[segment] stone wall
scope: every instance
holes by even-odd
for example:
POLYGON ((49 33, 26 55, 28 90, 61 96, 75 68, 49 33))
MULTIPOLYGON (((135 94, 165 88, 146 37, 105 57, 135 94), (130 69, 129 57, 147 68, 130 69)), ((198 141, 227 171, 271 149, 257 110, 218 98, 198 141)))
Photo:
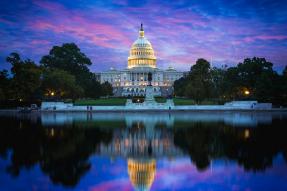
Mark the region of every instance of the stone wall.
POLYGON ((128 99, 125 106, 75 106, 71 103, 57 102, 42 102, 41 109, 43 111, 120 111, 143 110, 165 110, 182 111, 187 110, 185 111, 202 110, 215 110, 213 111, 220 110, 225 111, 232 110, 268 110, 272 109, 272 103, 259 103, 256 101, 240 101, 230 102, 223 105, 185 105, 175 106, 172 99, 168 99, 166 103, 158 103, 154 101, 146 101, 142 103, 134 103, 129 99, 128 99))

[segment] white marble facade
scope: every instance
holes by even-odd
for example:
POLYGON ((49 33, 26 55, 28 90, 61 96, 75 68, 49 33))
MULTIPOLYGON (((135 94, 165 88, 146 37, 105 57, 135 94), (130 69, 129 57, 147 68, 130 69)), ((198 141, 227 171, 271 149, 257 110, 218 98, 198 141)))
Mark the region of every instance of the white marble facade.
POLYGON ((145 96, 146 88, 148 84, 148 73, 152 73, 152 80, 151 84, 153 87, 155 96, 168 95, 172 94, 173 90, 173 85, 174 81, 182 77, 183 77, 183 72, 177 71, 174 68, 170 67, 166 70, 161 70, 156 67, 156 58, 151 44, 144 36, 143 26, 141 26, 138 39, 134 42, 130 50, 130 55, 128 58, 128 65, 126 69, 121 70, 117 70, 112 68, 108 71, 102 72, 97 74, 98 78, 101 83, 107 82, 111 83, 114 88, 114 94, 117 96, 145 96))

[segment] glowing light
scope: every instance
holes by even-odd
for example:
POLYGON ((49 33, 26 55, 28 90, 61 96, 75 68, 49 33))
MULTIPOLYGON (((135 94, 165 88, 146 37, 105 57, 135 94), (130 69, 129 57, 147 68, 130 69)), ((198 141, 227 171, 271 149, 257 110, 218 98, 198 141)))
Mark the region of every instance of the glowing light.
POLYGON ((247 90, 245 90, 244 93, 245 95, 249 95, 251 93, 247 90))
POLYGON ((52 97, 53 96, 56 94, 53 92, 50 93, 52 97))
POLYGON ((53 137, 55 133, 54 134, 54 129, 52 127, 51 132, 51 136, 53 137))
POLYGON ((245 129, 244 134, 244 138, 246 138, 246 139, 250 137, 250 133, 249 129, 245 129))

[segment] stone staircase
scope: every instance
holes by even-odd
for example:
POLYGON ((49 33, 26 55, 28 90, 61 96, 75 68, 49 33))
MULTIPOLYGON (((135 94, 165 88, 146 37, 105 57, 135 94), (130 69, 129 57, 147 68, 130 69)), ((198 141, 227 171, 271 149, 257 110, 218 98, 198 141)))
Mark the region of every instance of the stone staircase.
POLYGON ((121 97, 122 96, 123 88, 121 87, 114 87, 113 89, 113 93, 114 95, 113 96, 117 97, 121 97))

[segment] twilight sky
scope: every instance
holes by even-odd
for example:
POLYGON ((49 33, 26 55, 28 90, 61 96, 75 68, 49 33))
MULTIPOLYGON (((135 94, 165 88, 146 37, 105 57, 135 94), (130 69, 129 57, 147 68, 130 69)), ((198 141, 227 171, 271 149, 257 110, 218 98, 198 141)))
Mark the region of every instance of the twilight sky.
POLYGON ((126 68, 130 45, 137 39, 140 23, 144 23, 145 35, 151 42, 157 57, 157 64, 159 68, 166 68, 170 66, 182 71, 189 70, 190 66, 199 58, 204 58, 212 62, 212 66, 220 66, 224 64, 234 65, 248 57, 263 57, 274 63, 275 69, 280 70, 287 64, 287 0, 221 0, 207 1, 199 0, 187 1, 177 0, 163 1, 110 0, 60 0, 56 1, 40 0, 0 0, 0 69, 9 68, 9 64, 5 62, 5 58, 12 52, 18 52, 24 58, 30 58, 38 63, 41 57, 47 54, 54 45, 70 42, 76 43, 85 54, 92 60, 93 64, 90 68, 95 72, 108 70, 111 66, 120 69, 126 68))

